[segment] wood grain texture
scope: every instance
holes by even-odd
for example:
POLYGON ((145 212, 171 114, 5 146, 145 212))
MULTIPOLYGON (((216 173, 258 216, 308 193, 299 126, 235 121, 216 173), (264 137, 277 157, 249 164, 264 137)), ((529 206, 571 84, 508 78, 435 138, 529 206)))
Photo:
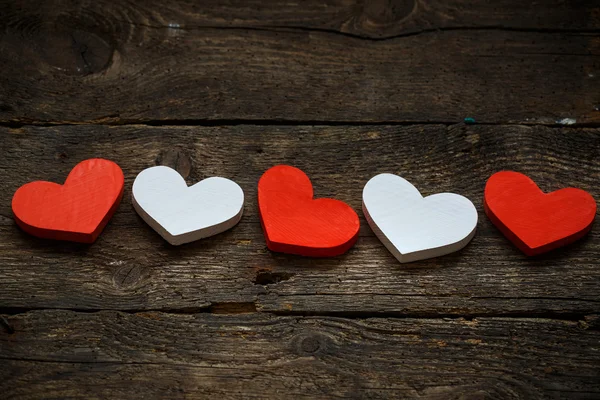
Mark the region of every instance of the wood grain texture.
POLYGON ((356 0, 224 0, 25 1, 0 0, 0 180, 5 187, 0 196, 0 398, 423 398, 427 399, 550 398, 588 399, 600 397, 598 340, 600 307, 600 232, 595 226, 583 240, 537 258, 524 257, 483 215, 484 181, 499 169, 527 173, 546 193, 567 186, 583 188, 599 199, 600 139, 600 125, 600 6, 596 1, 356 0), (359 212, 361 228, 356 246, 342 256, 318 260, 268 251, 261 231, 256 186, 263 171, 276 164, 293 164, 309 174, 317 196, 336 198, 359 210, 363 185, 374 175, 387 171, 407 178, 425 195, 451 191, 474 200, 480 219, 476 237, 462 250, 444 257, 402 265, 381 245, 359 212), (124 168, 126 192, 123 203, 96 243, 90 246, 32 238, 18 230, 10 214, 10 196, 22 183, 39 179, 61 182, 77 161, 95 156, 115 160, 124 168), (138 172, 154 165, 170 165, 191 185, 211 176, 225 176, 240 184, 248 200, 240 224, 218 236, 175 247, 163 241, 131 208, 131 186, 138 172), (456 125, 465 119, 501 125, 456 125))
POLYGON ((400 176, 383 172, 370 179, 362 190, 362 206, 364 217, 375 234, 392 254, 401 262, 409 262, 446 255, 464 248, 474 236, 478 220, 477 210, 471 201, 465 197, 454 193, 438 193, 423 197, 415 186, 400 176))
POLYGON ((114 162, 102 159, 92 158, 80 162, 70 171, 63 184, 54 182, 42 181, 36 181, 27 183, 17 189, 11 201, 14 218, 20 228, 30 234, 41 238, 79 242, 90 244, 95 241, 119 206, 124 191, 124 177, 121 168, 114 162))
POLYGON ((567 2, 553 0, 541 6, 515 0, 496 2, 418 0, 361 2, 347 1, 271 4, 256 7, 258 2, 209 2, 207 6, 196 8, 192 2, 148 2, 137 1, 115 3, 63 1, 60 8, 35 2, 2 3, 5 8, 0 24, 0 121, 9 124, 60 122, 120 123, 146 121, 239 121, 458 122, 469 116, 481 122, 508 122, 554 124, 561 121, 596 125, 600 120, 596 93, 600 92, 598 10, 591 2, 567 2))
POLYGON ((218 127, 80 126, 1 128, 0 177, 6 188, 0 195, 0 260, 0 307, 8 309, 51 308, 141 310, 255 310, 292 314, 320 313, 363 315, 463 316, 532 315, 566 316, 598 313, 600 230, 593 228, 588 236, 575 244, 533 260, 524 256, 484 217, 482 202, 486 179, 498 170, 518 170, 533 178, 546 193, 567 186, 580 187, 599 199, 598 177, 600 173, 600 130, 514 126, 458 126, 429 125, 352 127, 348 126, 246 126, 218 127), (361 233, 357 244, 344 256, 318 260, 268 252, 258 217, 256 185, 262 173, 272 165, 292 161, 310 176, 316 193, 343 201, 360 210, 362 189, 370 177, 385 171, 401 175, 418 186, 423 195, 454 191, 474 200, 481 218, 475 238, 461 251, 441 258, 400 265, 369 229, 361 213, 361 233), (37 179, 58 180, 69 172, 73 159, 83 159, 95 155, 118 161, 124 171, 126 192, 123 203, 97 242, 91 247, 35 239, 21 233, 10 218, 10 196, 22 182, 37 179), (210 176, 226 176, 237 181, 246 193, 247 202, 244 217, 236 228, 215 237, 172 249, 131 210, 129 190, 138 172, 159 162, 178 168, 189 184, 210 176))
POLYGON ((11 335, 0 329, 0 389, 6 398, 87 398, 91 397, 148 398, 162 397, 179 398, 218 396, 222 398, 397 398, 449 399, 480 398, 490 399, 595 398, 600 392, 600 353, 597 345, 600 338, 596 317, 573 321, 516 318, 438 319, 389 319, 295 318, 254 314, 227 316, 204 314, 178 315, 152 312, 132 314, 105 311, 91 314, 62 311, 37 311, 5 317, 15 330, 11 335))
POLYGON ((589 232, 595 219, 597 208, 596 202, 590 194, 583 190, 576 188, 565 188, 549 193, 545 193, 526 175, 512 171, 501 171, 491 176, 487 181, 484 193, 484 208, 486 214, 502 233, 527 255, 534 256, 572 243, 580 239, 589 232))
POLYGON ((344 254, 355 244, 358 237, 360 226, 358 215, 352 208, 342 201, 330 198, 314 197, 312 184, 308 176, 298 168, 286 165, 278 165, 270 168, 261 176, 257 186, 259 215, 267 246, 272 251, 312 257, 332 257, 344 254))
POLYGON ((597 32, 600 27, 600 16, 597 3, 591 2, 566 2, 559 0, 546 0, 543 4, 529 3, 516 0, 498 0, 492 5, 474 0, 376 0, 365 2, 358 0, 309 0, 301 2, 286 2, 275 0, 206 0, 201 4, 188 0, 177 0, 167 3, 156 0, 131 0, 120 2, 118 8, 113 2, 106 0, 79 2, 75 0, 62 0, 60 9, 29 0, 19 2, 18 7, 7 1, 4 9, 8 24, 24 19, 28 14, 32 16, 51 16, 68 20, 68 17, 101 18, 115 17, 116 22, 145 25, 149 27, 177 30, 188 30, 206 28, 236 28, 273 29, 277 28, 319 30, 374 39, 383 39, 395 36, 413 34, 426 30, 463 29, 508 29, 521 30, 597 32))
POLYGON ((156 166, 145 169, 137 175, 131 189, 131 199, 133 207, 142 218, 170 244, 179 245, 194 241, 221 233, 235 226, 240 220, 243 214, 244 198, 243 190, 234 182, 224 177, 210 177, 188 187, 184 179, 176 170, 166 166, 156 166))

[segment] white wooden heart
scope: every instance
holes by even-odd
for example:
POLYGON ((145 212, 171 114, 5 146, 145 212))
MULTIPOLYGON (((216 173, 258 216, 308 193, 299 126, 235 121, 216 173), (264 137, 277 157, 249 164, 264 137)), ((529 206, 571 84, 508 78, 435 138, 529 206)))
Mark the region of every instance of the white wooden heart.
POLYGON ((205 179, 189 187, 181 175, 175 170, 165 166, 157 166, 146 169, 139 173, 133 184, 132 193, 132 203, 135 209, 142 218, 167 241, 175 246, 217 234, 233 227, 240 221, 243 212, 244 194, 240 186, 231 180, 220 177, 213 177, 205 179))
POLYGON ((363 211, 370 226, 376 235, 394 256, 403 263, 445 255, 463 248, 474 236, 478 218, 477 210, 469 199, 453 193, 442 193, 423 197, 420 193, 410 182, 396 175, 386 173, 375 176, 368 181, 363 190, 363 211))

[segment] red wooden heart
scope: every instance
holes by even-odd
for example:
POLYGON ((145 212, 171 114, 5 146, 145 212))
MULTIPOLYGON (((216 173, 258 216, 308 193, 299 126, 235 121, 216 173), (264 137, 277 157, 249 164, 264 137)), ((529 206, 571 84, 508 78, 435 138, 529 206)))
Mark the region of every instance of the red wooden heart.
POLYGON ((502 171, 494 174, 488 179, 484 194, 484 206, 486 214, 505 236, 527 255, 531 256, 543 253, 573 242, 584 236, 591 228, 596 212, 596 203, 590 194, 580 189, 568 188, 545 194, 528 176, 516 172, 508 171, 502 171))
POLYGON ((284 165, 280 165, 271 168, 264 173, 258 184, 258 201, 261 220, 268 248, 273 251, 316 257, 326 257, 339 255, 347 251, 357 241, 359 229, 359 220, 355 211, 345 203, 335 199, 313 199, 313 190, 311 182, 304 172, 297 168, 284 165))
POLYGON ((102 159, 88 159, 78 164, 72 169, 63 185, 44 181, 37 181, 25 184, 16 191, 12 200, 12 208, 16 222, 23 230, 37 237, 86 243, 93 243, 114 213, 122 197, 124 184, 124 178, 121 168, 114 162, 102 159))

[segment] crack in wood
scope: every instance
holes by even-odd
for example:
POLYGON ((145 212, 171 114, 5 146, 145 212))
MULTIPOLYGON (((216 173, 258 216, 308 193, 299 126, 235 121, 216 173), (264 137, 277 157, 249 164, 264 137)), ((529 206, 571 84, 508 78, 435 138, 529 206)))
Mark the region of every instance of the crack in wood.
MULTIPOLYGON (((258 119, 180 119, 150 120, 130 120, 122 119, 118 116, 108 116, 103 118, 80 122, 74 121, 55 121, 51 122, 45 121, 20 120, 0 121, 0 127, 15 129, 21 129, 29 126, 40 127, 81 126, 126 126, 175 127, 197 126, 204 127, 255 126, 322 126, 326 127, 349 126, 404 126, 427 125, 442 125, 447 127, 457 125, 465 125, 463 121, 434 120, 428 121, 415 120, 409 121, 379 120, 381 121, 330 120, 258 119)), ((588 122, 565 125, 555 122, 492 122, 478 121, 475 125, 488 126, 517 126, 532 127, 539 126, 551 128, 569 129, 590 128, 600 128, 600 122, 588 122)))
POLYGON ((259 269, 256 274, 256 276, 253 282, 258 285, 262 285, 266 286, 276 284, 280 282, 289 280, 297 274, 292 273, 282 272, 275 272, 268 269, 259 269))
MULTIPOLYGON (((260 313, 272 314, 278 316, 313 317, 331 317, 354 320, 359 320, 375 318, 394 319, 425 319, 429 320, 438 319, 448 319, 453 320, 457 319, 471 321, 481 318, 526 319, 565 321, 587 323, 586 318, 592 318, 596 314, 587 315, 579 313, 568 312, 560 313, 561 312, 513 313, 459 313, 455 314, 449 313, 428 313, 418 312, 418 313, 386 311, 379 312, 365 311, 314 311, 272 310, 270 311, 260 311, 260 313)), ((592 323, 590 326, 596 327, 596 320, 591 319, 592 323)))
POLYGON ((14 333, 14 329, 8 321, 4 316, 0 316, 0 325, 2 325, 5 330, 10 334, 12 334, 14 333))
POLYGON ((50 308, 0 308, 0 323, 9 333, 13 333, 14 329, 5 316, 15 316, 40 311, 67 311, 76 313, 91 314, 111 312, 149 316, 156 314, 188 315, 201 314, 225 314, 229 315, 244 314, 269 315, 284 317, 293 317, 320 318, 324 317, 351 320, 362 320, 376 318, 394 319, 455 320, 473 321, 479 318, 493 318, 517 320, 526 320, 530 319, 579 322, 581 329, 600 330, 600 314, 587 314, 570 312, 504 313, 466 313, 462 314, 442 313, 404 312, 384 311, 380 312, 368 311, 307 311, 277 310, 263 311, 258 307, 260 302, 218 302, 205 307, 170 309, 156 309, 150 310, 138 309, 126 310, 102 309, 50 308))
POLYGON ((334 34, 354 39, 376 42, 390 41, 390 40, 434 33, 457 31, 493 31, 527 33, 568 34, 600 34, 600 29, 572 29, 530 28, 517 28, 499 25, 491 26, 473 26, 443 27, 423 29, 396 34, 388 36, 378 37, 374 37, 360 34, 341 31, 337 29, 309 27, 293 25, 274 25, 240 26, 206 25, 202 26, 194 25, 181 26, 165 25, 154 25, 117 20, 117 22, 131 26, 162 30, 180 30, 184 31, 201 30, 207 30, 260 31, 278 33, 296 33, 300 32, 334 34))

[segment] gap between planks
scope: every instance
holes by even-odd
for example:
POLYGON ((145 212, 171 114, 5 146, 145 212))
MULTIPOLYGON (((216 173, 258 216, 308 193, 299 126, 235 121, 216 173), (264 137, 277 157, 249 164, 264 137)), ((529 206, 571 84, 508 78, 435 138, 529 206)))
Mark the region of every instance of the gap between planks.
POLYGON ((555 312, 533 313, 480 313, 458 314, 433 313, 379 312, 364 311, 332 312, 316 312, 283 310, 259 311, 260 303, 256 302, 218 303, 212 303, 208 306, 176 309, 136 309, 126 310, 112 309, 46 308, 0 307, 0 327, 9 333, 13 330, 11 324, 2 316, 14 316, 39 311, 65 311, 88 314, 107 312, 114 312, 126 314, 136 314, 157 313, 179 315, 210 314, 227 315, 252 314, 269 315, 280 317, 317 318, 326 317, 353 320, 363 320, 375 318, 395 319, 399 320, 406 319, 440 320, 461 320, 472 321, 478 318, 499 318, 517 320, 528 320, 532 319, 577 322, 584 329, 600 330, 600 314, 592 314, 567 312, 563 313, 555 312))
POLYGON ((107 116, 102 118, 82 122, 70 121, 55 121, 51 122, 43 121, 0 121, 0 127, 12 129, 19 129, 29 127, 89 126, 93 125, 120 126, 124 127, 131 126, 166 127, 172 126, 181 127, 191 126, 212 127, 245 126, 354 126, 403 126, 426 125, 442 125, 447 127, 457 125, 504 126, 518 126, 533 127, 540 126, 559 129, 600 128, 600 121, 583 123, 562 124, 557 121, 553 122, 476 122, 468 125, 463 121, 391 121, 387 120, 379 121, 351 121, 329 120, 301 120, 283 119, 279 120, 265 119, 188 119, 144 120, 123 120, 118 116, 107 116))

